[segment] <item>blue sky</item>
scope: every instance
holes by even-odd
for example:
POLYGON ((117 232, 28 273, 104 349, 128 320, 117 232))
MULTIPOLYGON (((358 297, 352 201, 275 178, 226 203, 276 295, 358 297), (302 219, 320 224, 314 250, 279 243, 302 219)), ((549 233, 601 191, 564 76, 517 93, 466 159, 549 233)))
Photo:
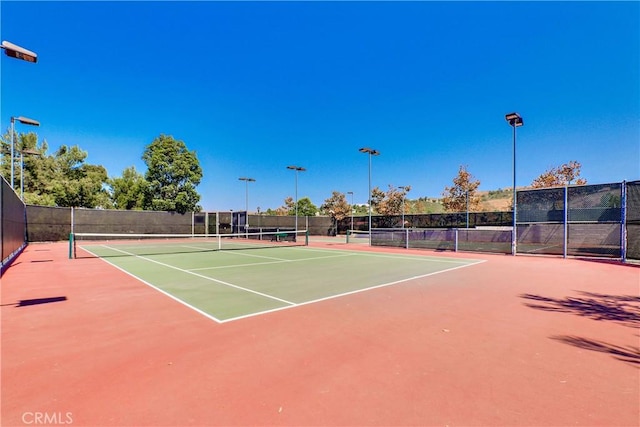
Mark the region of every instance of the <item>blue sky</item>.
MULTIPOLYGON (((243 175, 257 180, 249 185, 249 210, 275 208, 295 192, 295 176, 286 166, 297 165, 308 169, 299 174, 298 198, 309 197, 318 206, 335 191, 353 191, 355 204, 367 202, 368 158, 357 149, 367 146, 382 152, 372 160, 372 184, 379 187, 412 185, 408 198, 439 197, 463 164, 480 182, 483 190, 512 187, 512 132, 503 115, 516 110, 525 118, 517 134, 517 186, 528 185, 546 169, 574 160, 582 163, 582 174, 591 184, 640 179, 640 2, 57 2, 1 1, 1 38, 39 53, 37 65, 4 57, 0 60, 2 85, 0 123, 5 132, 11 116, 26 116, 42 122, 36 133, 54 150, 61 145, 78 145, 89 153, 88 163, 104 165, 113 178, 130 165, 143 173, 146 169, 141 157, 145 147, 160 134, 171 135, 196 151, 205 175, 198 189, 204 210, 245 209, 245 184, 237 179, 243 175)), ((35 129, 17 124, 19 133, 35 129)))

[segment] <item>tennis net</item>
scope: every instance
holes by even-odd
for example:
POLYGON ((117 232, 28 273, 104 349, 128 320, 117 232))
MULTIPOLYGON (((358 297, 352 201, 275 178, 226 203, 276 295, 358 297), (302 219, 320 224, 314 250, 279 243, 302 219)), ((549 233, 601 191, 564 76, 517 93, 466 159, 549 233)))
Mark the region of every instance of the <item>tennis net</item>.
POLYGON ((88 257, 96 257, 137 256, 190 253, 267 248, 297 246, 308 246, 308 230, 284 230, 278 231, 226 234, 144 234, 120 233, 72 233, 69 238, 69 258, 88 257))

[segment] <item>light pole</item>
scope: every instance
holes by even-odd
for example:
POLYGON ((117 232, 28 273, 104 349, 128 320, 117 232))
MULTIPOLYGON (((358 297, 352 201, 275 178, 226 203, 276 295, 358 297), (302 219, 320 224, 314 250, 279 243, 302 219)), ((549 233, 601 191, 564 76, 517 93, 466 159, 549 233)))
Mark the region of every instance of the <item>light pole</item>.
POLYGON ((400 186, 399 189, 403 191, 402 196, 401 211, 402 209, 402 227, 404 230, 405 226, 405 198, 406 192, 410 191, 411 186, 400 186))
POLYGON ((371 247, 372 239, 372 201, 371 178, 371 164, 372 164, 371 160, 372 156, 377 156, 381 153, 376 150, 367 147, 359 148, 360 153, 365 153, 369 155, 369 176, 368 180, 369 182, 368 199, 369 197, 368 204, 368 217, 369 239, 369 244, 371 247))
POLYGON ((516 256, 517 248, 517 239, 516 216, 517 209, 516 208, 517 201, 516 194, 516 128, 523 125, 523 119, 518 113, 514 112, 505 115, 505 119, 513 129, 513 218, 512 241, 512 255, 516 256))
POLYGON ((255 182, 255 179, 251 178, 243 177, 241 177, 238 179, 245 182, 245 199, 246 205, 245 203, 246 208, 245 217, 245 232, 248 233, 249 222, 248 221, 248 206, 249 204, 248 199, 249 201, 248 194, 248 183, 251 182, 255 182))
POLYGON ((298 172, 302 172, 307 170, 303 167, 297 166, 287 166, 287 169, 296 171, 295 172, 295 230, 297 233, 298 229, 298 172))
POLYGON ((15 128, 15 120, 19 121, 21 123, 34 126, 39 126, 40 124, 38 121, 24 117, 20 116, 21 117, 11 117, 10 121, 11 127, 11 174, 10 172, 11 187, 14 188, 14 158, 15 142, 14 138, 15 128))
POLYGON ((354 207, 353 202, 354 192, 352 191, 350 191, 346 193, 351 195, 351 230, 355 229, 354 228, 354 207))

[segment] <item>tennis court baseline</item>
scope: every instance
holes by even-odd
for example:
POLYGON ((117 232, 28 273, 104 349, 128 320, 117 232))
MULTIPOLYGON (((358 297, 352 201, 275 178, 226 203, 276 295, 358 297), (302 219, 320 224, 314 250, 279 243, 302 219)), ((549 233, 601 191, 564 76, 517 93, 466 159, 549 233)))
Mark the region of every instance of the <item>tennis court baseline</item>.
POLYGON ((146 250, 144 242, 114 243, 83 243, 80 247, 92 255, 103 258, 108 263, 183 304, 220 323, 303 305, 408 281, 477 264, 481 260, 377 253, 357 251, 325 249, 303 246, 264 247, 259 249, 217 250, 186 251, 183 243, 174 251, 166 250, 161 253, 146 250))

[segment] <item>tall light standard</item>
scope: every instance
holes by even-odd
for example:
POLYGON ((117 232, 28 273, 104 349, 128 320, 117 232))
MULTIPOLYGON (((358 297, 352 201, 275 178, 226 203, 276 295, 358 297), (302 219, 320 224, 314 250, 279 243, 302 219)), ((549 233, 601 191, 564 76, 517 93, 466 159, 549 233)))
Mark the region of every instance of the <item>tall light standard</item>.
POLYGON ((352 191, 350 191, 346 193, 350 195, 351 195, 351 230, 355 229, 354 228, 354 207, 353 202, 354 192, 352 191))
POLYGON ((248 217, 248 206, 249 204, 248 199, 249 201, 248 194, 248 183, 251 182, 255 182, 255 179, 251 178, 243 177, 241 177, 238 179, 245 182, 245 199, 246 205, 245 203, 246 208, 245 217, 245 231, 247 234, 249 226, 248 217))
POLYGON ((303 167, 297 166, 290 165, 292 166, 287 166, 287 169, 296 171, 295 172, 295 231, 298 231, 298 172, 302 172, 307 170, 303 167))
POLYGON ((381 153, 376 150, 367 147, 363 147, 358 150, 362 153, 369 154, 369 175, 368 182, 369 180, 368 201, 368 216, 369 240, 369 244, 371 247, 372 239, 372 201, 371 178, 371 160, 372 156, 377 156, 381 153))
POLYGON ((516 128, 523 125, 523 119, 518 113, 514 112, 505 115, 505 119, 513 129, 513 214, 512 247, 512 255, 516 256, 517 246, 517 239, 516 216, 516 206, 517 202, 516 195, 516 128))
POLYGON ((401 211, 402 209, 402 227, 404 230, 405 226, 405 198, 406 192, 410 191, 411 186, 399 186, 398 188, 403 191, 402 196, 401 211))
POLYGON ((10 172, 11 187, 14 188, 14 157, 15 143, 14 139, 15 127, 15 122, 16 120, 24 124, 35 126, 40 126, 39 122, 35 120, 20 116, 21 117, 11 117, 10 121, 11 127, 11 174, 10 172))

